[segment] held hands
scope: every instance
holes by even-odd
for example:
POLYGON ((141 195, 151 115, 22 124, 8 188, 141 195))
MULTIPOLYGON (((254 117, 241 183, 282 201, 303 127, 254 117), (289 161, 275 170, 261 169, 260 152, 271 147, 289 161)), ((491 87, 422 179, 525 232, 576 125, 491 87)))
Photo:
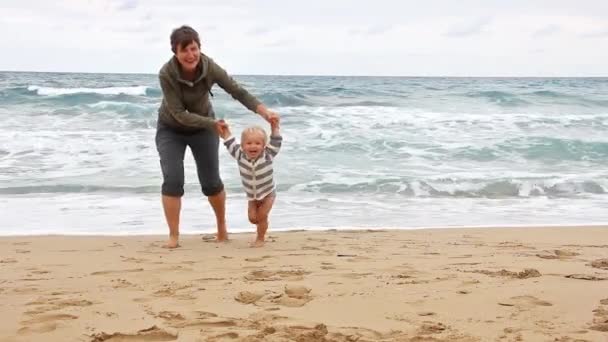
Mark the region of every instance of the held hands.
POLYGON ((263 105, 258 106, 258 112, 265 120, 271 124, 276 123, 278 126, 278 124, 280 120, 279 114, 269 109, 263 105))
POLYGON ((278 114, 275 112, 269 110, 267 111, 268 113, 266 119, 271 125, 271 126, 274 125, 278 127, 280 120, 279 114, 278 114))
POLYGON ((274 136, 279 136, 280 134, 280 120, 277 116, 277 119, 275 120, 270 121, 271 131, 271 135, 274 136))
POLYGON ((215 124, 215 128, 217 132, 220 136, 224 140, 230 137, 231 133, 229 127, 229 126, 226 121, 222 120, 218 120, 215 124))

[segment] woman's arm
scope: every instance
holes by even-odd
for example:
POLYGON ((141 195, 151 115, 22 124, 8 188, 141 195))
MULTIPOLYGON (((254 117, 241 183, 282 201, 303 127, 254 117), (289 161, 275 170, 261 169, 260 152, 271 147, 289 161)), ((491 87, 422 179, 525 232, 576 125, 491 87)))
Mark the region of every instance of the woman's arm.
POLYGON ((278 114, 270 110, 254 96, 245 89, 220 66, 214 62, 210 57, 209 60, 209 71, 214 81, 235 99, 238 101, 251 111, 258 114, 269 122, 274 119, 278 118, 278 114))
POLYGON ((282 145, 282 137, 280 133, 280 128, 278 122, 271 124, 271 134, 269 143, 266 147, 266 151, 274 158, 279 152, 282 145))

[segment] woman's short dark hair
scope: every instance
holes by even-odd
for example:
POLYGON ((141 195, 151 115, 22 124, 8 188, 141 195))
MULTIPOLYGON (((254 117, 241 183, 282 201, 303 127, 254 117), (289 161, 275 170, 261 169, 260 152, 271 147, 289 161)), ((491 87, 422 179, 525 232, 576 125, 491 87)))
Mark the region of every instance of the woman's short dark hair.
POLYGON ((200 49, 200 41, 198 33, 190 26, 184 25, 180 27, 173 30, 171 36, 170 35, 171 46, 173 53, 177 53, 177 49, 178 45, 182 49, 193 42, 196 42, 200 49))

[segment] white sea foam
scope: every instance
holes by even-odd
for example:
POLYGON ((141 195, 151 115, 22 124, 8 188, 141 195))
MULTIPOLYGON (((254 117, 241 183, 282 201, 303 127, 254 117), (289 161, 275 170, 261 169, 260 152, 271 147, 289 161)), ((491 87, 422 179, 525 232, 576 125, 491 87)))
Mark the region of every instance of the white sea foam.
POLYGON ((59 88, 30 85, 27 89, 40 95, 47 96, 53 96, 77 94, 82 93, 108 95, 118 95, 122 94, 127 95, 142 96, 146 94, 148 87, 144 86, 118 87, 90 88, 83 87, 71 88, 59 88))

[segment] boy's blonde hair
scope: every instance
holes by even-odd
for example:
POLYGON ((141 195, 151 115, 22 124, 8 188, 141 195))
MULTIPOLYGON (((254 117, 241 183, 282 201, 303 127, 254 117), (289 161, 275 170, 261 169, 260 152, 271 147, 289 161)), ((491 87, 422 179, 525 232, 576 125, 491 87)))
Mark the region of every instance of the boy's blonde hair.
POLYGON ((268 143, 268 137, 266 132, 262 127, 255 125, 254 126, 250 126, 245 128, 242 132, 241 137, 241 141, 244 141, 247 136, 255 135, 259 135, 263 137, 264 144, 268 143))

